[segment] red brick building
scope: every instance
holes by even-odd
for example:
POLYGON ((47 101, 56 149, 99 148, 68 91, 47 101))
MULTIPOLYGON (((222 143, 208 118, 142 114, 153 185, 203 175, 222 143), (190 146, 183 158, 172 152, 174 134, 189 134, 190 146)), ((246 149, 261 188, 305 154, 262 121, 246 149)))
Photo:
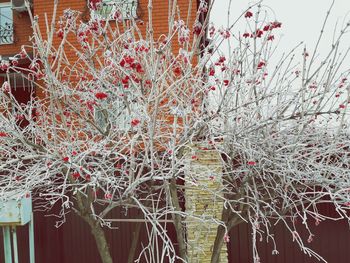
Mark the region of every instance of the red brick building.
MULTIPOLYGON (((40 213, 35 213, 35 240, 37 248, 36 259, 38 263, 94 263, 99 262, 99 255, 87 225, 81 224, 81 220, 73 214, 67 215, 69 223, 55 229, 55 217, 46 217, 40 213)), ((30 56, 30 38, 33 32, 29 15, 24 6, 24 0, 0 0, 0 50, 1 60, 10 61, 12 57, 20 52, 22 46, 26 46, 30 56)), ((330 222, 316 229, 318 234, 330 238, 320 239, 313 247, 316 251, 324 255, 329 262, 349 262, 350 255, 346 247, 350 240, 346 225, 333 223, 330 222), (340 250, 344 253, 336 253, 340 250)), ((299 248, 278 224, 275 231, 279 237, 280 255, 275 257, 271 255, 272 246, 262 245, 262 262, 290 263, 294 262, 307 263, 316 262, 300 252, 299 248)), ((126 220, 117 224, 118 230, 108 232, 108 237, 115 262, 128 262, 128 253, 133 236, 135 224, 123 216, 121 210, 115 210, 111 216, 126 220)), ((236 228, 231 233, 231 241, 228 246, 229 258, 229 263, 239 263, 252 262, 251 253, 251 230, 244 224, 236 228)), ((153 23, 156 37, 168 33, 169 1, 163 0, 153 0, 153 23)), ((20 102, 27 102, 36 89, 19 74, 10 73, 10 79, 15 95, 20 102)), ((45 13, 49 22, 52 15, 54 0, 32 0, 31 12, 39 18, 39 26, 42 32, 46 31, 45 13)), ((80 11, 82 19, 86 19, 90 14, 87 0, 59 0, 58 17, 68 8, 80 11)), ((129 15, 147 24, 148 18, 148 0, 126 0, 132 5, 128 7, 129 15)), ((196 16, 199 0, 193 0, 189 7, 189 0, 177 0, 182 18, 188 20, 190 29, 196 16)), ((19 239, 20 255, 20 262, 28 262, 27 229, 20 229, 19 239)), ((0 72, 0 86, 8 76, 4 70, 0 72)), ((140 245, 143 239, 147 237, 146 230, 142 229, 140 236, 140 245)), ((23 59, 18 62, 23 65, 28 64, 29 60, 23 59)), ((129 217, 138 217, 136 211, 131 211, 129 217)), ((56 45, 61 41, 56 36, 53 41, 56 45)), ((74 60, 75 55, 72 49, 70 59, 74 60)), ((0 251, 0 262, 3 262, 2 254, 0 251)), ((41 96, 40 91, 36 91, 37 95, 41 96)), ((115 0, 104 0, 108 3, 115 0)), ((172 228, 168 232, 175 232, 172 228)), ((145 33, 145 27, 141 27, 145 33)), ((175 237, 175 233, 169 234, 175 237)), ((176 43, 174 49, 178 48, 176 43)))

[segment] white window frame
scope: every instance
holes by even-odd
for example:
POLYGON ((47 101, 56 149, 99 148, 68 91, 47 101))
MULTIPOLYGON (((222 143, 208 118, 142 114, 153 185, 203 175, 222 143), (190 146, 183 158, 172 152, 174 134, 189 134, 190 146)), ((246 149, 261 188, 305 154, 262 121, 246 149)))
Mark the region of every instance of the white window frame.
MULTIPOLYGON (((13 16, 12 3, 10 2, 6 2, 4 3, 0 3, 0 9, 2 8, 6 8, 6 7, 10 8, 11 12, 11 15, 10 20, 12 20, 12 26, 11 24, 12 33, 12 37, 11 41, 7 42, 3 42, 1 38, 0 39, 0 45, 14 44, 12 43, 14 43, 14 39, 13 24, 13 16)), ((1 16, 2 18, 1 12, 0 10, 0 22, 1 20, 1 16)), ((1 31, 1 27, 0 29, 1 31)))
POLYGON ((108 98, 105 99, 106 105, 103 100, 99 108, 94 107, 94 120, 98 127, 104 131, 108 125, 116 126, 120 132, 130 131, 131 127, 131 121, 136 118, 140 118, 143 114, 142 115, 143 110, 138 101, 137 102, 137 98, 131 90, 127 89, 126 90, 121 86, 119 86, 120 92, 112 92, 108 94, 108 98), (116 94, 124 94, 125 97, 120 97, 116 94), (104 115, 103 111, 107 111, 107 116, 104 115), (128 106, 125 106, 127 102, 128 106), (118 96, 118 98, 115 97, 118 96))
POLYGON ((109 16, 115 10, 113 6, 114 5, 116 6, 121 4, 125 5, 128 9, 122 10, 122 16, 123 20, 133 19, 137 19, 138 18, 137 13, 137 9, 139 4, 139 0, 102 0, 102 8, 99 8, 106 14, 101 14, 101 11, 92 11, 92 16, 97 16, 103 19, 107 19, 112 20, 114 19, 110 17, 106 17, 109 16), (102 10, 105 9, 105 11, 102 10))

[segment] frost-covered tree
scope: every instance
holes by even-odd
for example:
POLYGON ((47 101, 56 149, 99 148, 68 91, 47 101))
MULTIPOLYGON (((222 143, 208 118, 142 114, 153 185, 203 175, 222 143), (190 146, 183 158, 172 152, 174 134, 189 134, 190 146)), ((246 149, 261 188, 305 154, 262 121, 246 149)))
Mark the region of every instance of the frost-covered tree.
MULTIPOLYGON (((350 181, 349 174, 349 150, 348 111, 349 93, 348 70, 340 72, 348 51, 339 52, 340 41, 350 25, 346 24, 331 44, 328 54, 319 54, 317 45, 312 50, 300 45, 278 59, 274 57, 281 24, 259 4, 251 7, 238 19, 246 24, 243 29, 235 23, 226 28, 218 28, 208 22, 211 6, 202 1, 194 25, 188 25, 185 18, 178 17, 175 4, 169 9, 174 11, 169 18, 169 32, 156 38, 152 25, 152 1, 150 0, 147 25, 140 25, 140 21, 132 20, 123 21, 121 12, 116 7, 107 19, 96 15, 85 21, 81 20, 80 13, 73 10, 67 10, 57 19, 54 11, 53 23, 47 25, 47 32, 41 32, 38 26, 38 18, 31 16, 33 31, 33 47, 25 47, 9 61, 1 61, 1 69, 9 73, 19 73, 36 86, 36 93, 26 105, 18 103, 11 90, 15 89, 8 80, 3 83, 0 94, 0 196, 2 200, 32 195, 40 209, 48 211, 54 206, 61 206, 59 224, 64 223, 66 214, 73 210, 90 226, 103 263, 111 263, 112 259, 103 229, 111 226, 108 215, 116 207, 138 209, 151 228, 148 247, 136 256, 130 251, 131 260, 144 257, 153 262, 155 252, 172 261, 181 260, 187 263, 186 230, 185 218, 191 216, 179 203, 185 189, 183 181, 190 180, 183 176, 188 158, 188 146, 199 141, 204 150, 215 150, 220 152, 224 166, 222 190, 224 205, 221 220, 212 219, 218 226, 212 259, 213 263, 219 262, 219 252, 228 239, 228 230, 245 221, 252 225, 254 241, 264 234, 271 243, 275 237, 270 233, 271 225, 277 221, 283 222, 304 252, 322 259, 307 247, 313 236, 311 230, 309 240, 302 240, 294 224, 296 219, 301 220, 308 231, 310 221, 322 222, 327 217, 319 212, 319 204, 330 203, 335 207, 339 217, 348 219, 350 181), (165 218, 174 222, 180 252, 175 254, 175 248, 161 223, 165 218), (29 68, 19 68, 17 61, 24 58, 31 60, 29 68), (226 43, 230 46, 225 53, 219 48, 226 43), (68 52, 76 54, 73 62, 68 52), (205 45, 203 40, 208 34, 209 40, 205 45), (163 241, 157 246, 154 239, 163 241), (60 39, 58 46, 53 39, 60 39)), ((101 1, 90 1, 90 8, 97 11, 101 1)), ((255 262, 260 262, 256 245, 252 250, 255 262)), ((276 243, 274 253, 279 250, 276 243)))

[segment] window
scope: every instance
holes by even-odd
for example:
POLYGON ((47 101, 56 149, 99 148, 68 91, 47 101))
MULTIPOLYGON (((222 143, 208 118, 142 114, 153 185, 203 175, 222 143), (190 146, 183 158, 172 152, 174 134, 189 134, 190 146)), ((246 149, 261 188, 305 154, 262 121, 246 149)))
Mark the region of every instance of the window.
POLYGON ((109 98, 105 107, 95 108, 94 115, 96 123, 101 129, 105 131, 108 125, 109 124, 113 126, 117 127, 118 130, 122 132, 129 131, 131 127, 131 123, 132 119, 137 118, 142 115, 141 113, 142 109, 139 103, 136 98, 133 99, 132 93, 125 92, 128 96, 121 98, 109 98))
POLYGON ((33 81, 29 80, 27 75, 23 73, 15 72, 9 72, 11 73, 4 74, 0 74, 0 78, 4 78, 5 79, 10 83, 11 89, 15 89, 14 90, 18 88, 24 89, 25 88, 29 89, 33 89, 33 81))
POLYGON ((94 12, 97 15, 101 16, 101 17, 106 19, 107 18, 114 19, 108 16, 113 15, 115 11, 120 11, 123 20, 124 19, 133 19, 137 18, 137 14, 138 0, 102 0, 102 4, 100 8, 94 12))
POLYGON ((33 81, 28 80, 28 76, 24 73, 14 72, 10 72, 8 73, 0 73, 0 86, 6 81, 10 84, 11 89, 11 93, 14 97, 17 103, 13 104, 9 108, 16 120, 16 124, 20 127, 23 128, 27 127, 29 123, 28 119, 35 118, 34 108, 29 106, 34 98, 35 89, 33 81), (17 104, 18 102, 18 106, 14 106, 17 104))
POLYGON ((13 43, 13 16, 11 3, 0 3, 0 44, 9 44, 13 43))

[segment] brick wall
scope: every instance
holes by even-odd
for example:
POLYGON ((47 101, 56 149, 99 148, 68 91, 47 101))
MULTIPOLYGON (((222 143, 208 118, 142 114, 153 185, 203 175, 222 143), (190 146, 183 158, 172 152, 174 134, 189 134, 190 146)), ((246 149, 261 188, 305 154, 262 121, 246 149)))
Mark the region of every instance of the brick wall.
MULTIPOLYGON (((152 18, 155 38, 157 38, 163 34, 167 34, 169 25, 168 23, 169 15, 169 1, 163 0, 153 0, 153 13, 152 18)), ((178 8, 178 13, 184 21, 189 23, 189 28, 192 28, 192 25, 196 17, 197 5, 197 1, 193 0, 177 0, 178 8)), ((34 12, 39 18, 39 23, 42 33, 44 33, 46 29, 44 14, 48 13, 48 20, 51 21, 54 0, 34 0, 34 12)), ((86 11, 86 0, 59 0, 58 17, 63 14, 64 10, 69 8, 73 10, 77 10, 82 12, 86 11)), ((144 26, 140 25, 141 31, 145 37, 146 25, 149 20, 148 13, 148 0, 139 0, 139 7, 140 20, 144 21, 144 26)), ((176 41, 174 44, 174 50, 178 50, 179 46, 176 41)), ((55 38, 54 43, 56 45, 60 43, 60 39, 55 38)), ((72 51, 72 56, 75 56, 72 51)), ((76 44, 76 41, 72 42, 76 44)))
MULTIPOLYGON (((167 34, 169 25, 168 21, 169 19, 169 1, 163 0, 153 0, 153 8, 152 17, 154 32, 154 38, 156 39, 162 35, 167 34)), ((54 0, 34 0, 34 12, 38 17, 40 30, 43 37, 45 39, 46 30, 45 13, 47 16, 47 21, 51 22, 54 4, 54 0)), ((192 25, 196 17, 197 7, 197 0, 177 0, 179 17, 175 18, 177 19, 180 17, 189 24, 189 28, 192 28, 192 25)), ((86 0, 60 0, 59 3, 56 19, 63 14, 63 11, 68 8, 79 11, 86 14, 90 14, 86 8, 86 0)), ((138 12, 140 15, 139 19, 145 23, 139 26, 144 38, 146 34, 146 25, 149 20, 148 13, 148 0, 139 0, 138 12)), ((76 52, 73 48, 69 48, 66 44, 65 49, 67 58, 72 62, 77 60, 76 52)), ((68 39, 74 46, 78 46, 77 39, 73 36, 69 36, 68 39)), ((52 44, 56 47, 61 43, 61 39, 55 36, 52 44)), ((179 50, 179 46, 176 36, 173 46, 175 54, 179 50)), ((37 89, 37 96, 44 97, 41 91, 37 89)))

